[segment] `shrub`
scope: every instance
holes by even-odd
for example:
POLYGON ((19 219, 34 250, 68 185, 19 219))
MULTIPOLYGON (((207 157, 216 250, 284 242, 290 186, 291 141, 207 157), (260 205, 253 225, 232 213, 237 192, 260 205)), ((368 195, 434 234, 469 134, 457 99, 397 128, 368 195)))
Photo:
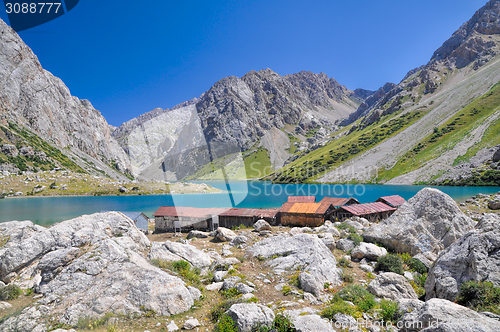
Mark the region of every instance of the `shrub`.
POLYGON ((404 271, 403 269, 403 265, 402 258, 397 255, 393 254, 389 254, 378 258, 376 268, 377 271, 393 272, 402 275, 404 271))
POLYGON ((356 229, 352 226, 347 224, 346 222, 342 222, 340 225, 336 226, 339 230, 347 230, 349 233, 354 234, 356 233, 356 229))
POLYGON ((364 240, 362 236, 356 233, 351 233, 348 238, 354 242, 355 246, 358 246, 364 240))
POLYGON ((345 272, 347 271, 343 271, 342 276, 342 280, 346 283, 353 283, 354 281, 354 276, 350 273, 345 272))
POLYGON ((219 321, 227 310, 234 304, 245 302, 240 298, 234 299, 234 298, 218 303, 213 309, 210 313, 210 317, 212 322, 215 322, 219 321))
POLYGON ((382 300, 380 304, 381 308, 381 312, 380 313, 381 315, 383 320, 386 321, 397 322, 399 319, 399 306, 397 302, 390 301, 386 300, 382 300))
POLYGON ((79 330, 93 330, 98 328, 104 325, 113 314, 111 313, 107 313, 102 317, 97 319, 93 319, 88 317, 80 317, 76 326, 79 330))
POLYGON ((238 330, 232 318, 226 314, 223 314, 216 326, 216 331, 221 332, 238 332, 238 330))
POLYGON ((223 297, 227 299, 235 298, 239 296, 241 294, 235 287, 224 290, 220 292, 223 297))
POLYGON ((350 261, 344 257, 340 259, 338 263, 340 265, 338 266, 345 267, 352 267, 350 261))
POLYGON ((289 294, 292 290, 292 288, 288 285, 284 285, 282 289, 283 296, 284 294, 285 296, 289 294))
POLYGON ((409 267, 414 271, 419 273, 423 275, 424 274, 428 272, 428 269, 420 260, 412 258, 407 261, 408 268, 409 267))
POLYGON ((457 303, 468 307, 477 311, 489 311, 498 314, 500 311, 499 307, 500 303, 500 287, 496 287, 490 282, 483 282, 469 281, 461 284, 458 296, 456 301, 457 303))
POLYGON ((4 301, 11 300, 18 298, 22 293, 22 290, 16 285, 10 284, 1 288, 0 289, 0 301, 4 301))
POLYGON ((346 302, 338 296, 335 296, 326 307, 324 307, 320 313, 321 316, 328 319, 332 320, 334 316, 338 313, 345 314, 353 316, 356 312, 355 307, 354 307, 346 302))
POLYGON ((277 314, 275 317, 273 325, 274 329, 275 329, 279 332, 295 332, 296 330, 292 322, 288 316, 286 315, 281 314, 277 314))
POLYGON ((367 291, 366 289, 359 285, 349 285, 341 290, 337 293, 343 300, 352 302, 358 306, 361 311, 367 311, 375 307, 376 303, 374 295, 367 291))

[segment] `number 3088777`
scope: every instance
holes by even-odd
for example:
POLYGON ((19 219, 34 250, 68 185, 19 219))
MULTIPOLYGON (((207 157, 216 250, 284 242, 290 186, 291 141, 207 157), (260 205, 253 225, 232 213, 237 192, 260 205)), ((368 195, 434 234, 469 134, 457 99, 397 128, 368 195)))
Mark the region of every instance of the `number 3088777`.
POLYGON ((7 15, 13 12, 17 14, 20 13, 27 14, 32 13, 30 14, 52 13, 58 13, 59 8, 60 10, 61 3, 15 3, 14 4, 10 3, 5 3, 7 15))

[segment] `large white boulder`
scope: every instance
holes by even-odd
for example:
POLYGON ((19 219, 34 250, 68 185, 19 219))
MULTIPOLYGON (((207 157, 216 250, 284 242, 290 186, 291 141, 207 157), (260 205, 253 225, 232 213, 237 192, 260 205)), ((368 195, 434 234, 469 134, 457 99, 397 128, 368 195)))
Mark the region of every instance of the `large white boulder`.
POLYGON ((365 241, 381 243, 385 247, 398 252, 406 252, 412 255, 425 252, 437 253, 446 248, 475 226, 475 222, 464 214, 450 196, 436 189, 430 188, 424 188, 404 204, 390 217, 380 223, 365 230, 364 237, 365 241))
POLYGON ((437 259, 429 272, 425 286, 427 299, 436 297, 454 301, 458 293, 461 284, 468 281, 489 281, 498 287, 500 286, 500 257, 496 254, 500 249, 500 218, 494 214, 484 215, 476 229, 469 232, 442 252, 437 259))
POLYGON ((274 313, 269 307, 254 303, 241 303, 239 304, 235 304, 230 307, 227 313, 233 320, 236 326, 240 332, 250 332, 253 328, 261 326, 268 326, 268 327, 272 325, 275 317, 274 313))
POLYGON ((379 275, 368 285, 367 290, 376 296, 388 300, 413 299, 417 299, 418 297, 413 288, 408 282, 404 276, 390 272, 382 273, 379 275))

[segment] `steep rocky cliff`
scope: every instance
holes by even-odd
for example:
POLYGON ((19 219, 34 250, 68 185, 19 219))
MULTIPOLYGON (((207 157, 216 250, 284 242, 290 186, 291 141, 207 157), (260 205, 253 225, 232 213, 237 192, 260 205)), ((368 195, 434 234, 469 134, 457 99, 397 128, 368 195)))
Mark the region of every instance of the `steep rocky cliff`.
MULTIPOLYGON (((27 130, 47 142, 61 150, 64 154, 71 155, 75 162, 91 172, 94 167, 115 177, 124 177, 111 168, 126 173, 129 167, 128 157, 112 137, 107 122, 99 111, 95 110, 88 100, 81 100, 71 95, 69 90, 60 79, 43 69, 37 58, 32 51, 10 27, 0 20, 0 124, 6 128, 13 123, 23 130, 27 130)), ((20 144, 29 144, 24 142, 20 144)))
MULTIPOLYGON (((340 153, 343 161, 335 161, 327 165, 328 158, 316 163, 322 174, 313 171, 312 177, 325 182, 341 182, 352 181, 397 184, 410 184, 430 181, 472 157, 482 148, 489 148, 500 143, 493 133, 499 125, 499 117, 497 96, 500 92, 495 85, 500 81, 500 1, 492 0, 474 14, 472 18, 458 29, 432 56, 428 63, 409 72, 399 84, 385 86, 367 99, 342 125, 348 125, 355 121, 360 121, 350 128, 342 142, 346 148, 342 150, 333 141, 325 149, 325 153, 335 156, 340 153)), ((313 162, 307 156, 290 166, 313 162)), ((287 175, 287 181, 294 178, 287 175)))
MULTIPOLYGON (((351 114, 371 91, 363 90, 351 91, 323 73, 302 72, 290 75, 281 76, 269 69, 257 71, 251 71, 241 78, 231 76, 222 79, 200 97, 166 110, 157 109, 124 123, 111 134, 118 140, 131 159, 135 175, 141 177, 173 180, 192 175, 208 163, 228 155, 243 153, 249 154, 260 146, 265 149, 273 169, 281 168, 287 159, 293 155, 289 152, 293 143, 302 141, 307 145, 314 144, 328 136, 336 127, 335 123, 351 114)), ((242 159, 239 167, 243 167, 242 159)))

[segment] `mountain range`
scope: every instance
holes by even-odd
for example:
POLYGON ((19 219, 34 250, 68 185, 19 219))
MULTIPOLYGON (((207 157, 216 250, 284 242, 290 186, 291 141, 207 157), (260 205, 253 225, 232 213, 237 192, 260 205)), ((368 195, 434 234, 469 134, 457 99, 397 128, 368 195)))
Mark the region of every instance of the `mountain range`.
POLYGON ((121 179, 131 178, 164 180, 240 178, 265 178, 281 183, 307 182, 412 184, 419 183, 452 183, 474 175, 479 179, 495 177, 498 165, 490 160, 500 142, 500 110, 500 54, 500 0, 491 0, 436 50, 427 64, 412 70, 398 84, 388 83, 376 91, 360 89, 352 91, 323 73, 304 72, 283 76, 269 69, 250 72, 240 78, 233 76, 223 78, 200 96, 169 109, 158 108, 115 127, 109 126, 104 118, 89 102, 72 96, 64 83, 43 68, 31 50, 10 27, 0 20, 0 171, 17 171, 61 166, 77 171, 101 174, 121 179))

